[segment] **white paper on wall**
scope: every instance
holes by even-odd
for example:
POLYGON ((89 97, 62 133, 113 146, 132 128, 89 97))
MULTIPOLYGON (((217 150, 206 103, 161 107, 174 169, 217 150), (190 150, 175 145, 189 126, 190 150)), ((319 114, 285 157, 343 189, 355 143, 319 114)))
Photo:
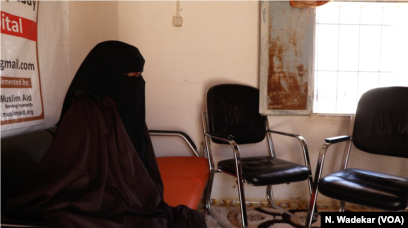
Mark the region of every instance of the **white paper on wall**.
POLYGON ((1 8, 1 78, 2 82, 1 87, 1 138, 16 134, 50 127, 54 125, 58 119, 66 91, 72 79, 70 72, 69 57, 69 2, 65 1, 52 2, 46 1, 1 1, 1 8))
POLYGON ((2 131, 38 124, 38 120, 44 120, 44 110, 41 91, 41 84, 37 54, 37 20, 38 4, 35 0, 25 4, 16 1, 14 2, 6 2, 2 3, 1 16, 1 98, 1 110, 0 115, 1 119, 2 131))

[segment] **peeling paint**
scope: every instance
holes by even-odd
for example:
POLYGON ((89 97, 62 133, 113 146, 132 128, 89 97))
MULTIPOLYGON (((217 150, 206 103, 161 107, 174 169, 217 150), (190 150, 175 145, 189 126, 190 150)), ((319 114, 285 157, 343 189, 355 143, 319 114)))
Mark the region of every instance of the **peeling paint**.
POLYGON ((296 68, 298 71, 298 75, 299 77, 303 77, 305 73, 304 65, 303 64, 299 64, 296 68))
POLYGON ((306 30, 310 15, 307 10, 287 8, 288 6, 273 2, 275 7, 272 9, 270 15, 266 15, 270 21, 268 35, 268 62, 266 96, 266 105, 268 110, 308 110, 310 103, 310 92, 312 92, 310 88, 310 54, 312 54, 308 40, 314 31, 306 30))
POLYGON ((266 8, 263 8, 262 12, 263 18, 263 22, 266 22, 265 13, 266 15, 266 8))
MULTIPOLYGON (((308 81, 303 80, 305 73, 305 69, 303 64, 298 64, 296 67, 296 71, 292 71, 287 65, 285 54, 288 52, 287 44, 282 43, 280 38, 278 37, 271 41, 269 51, 269 59, 268 82, 267 92, 268 96, 268 109, 278 109, 282 110, 289 109, 296 109, 298 110, 307 109, 308 81)), ((291 39, 290 45, 296 45, 295 39, 291 39)))

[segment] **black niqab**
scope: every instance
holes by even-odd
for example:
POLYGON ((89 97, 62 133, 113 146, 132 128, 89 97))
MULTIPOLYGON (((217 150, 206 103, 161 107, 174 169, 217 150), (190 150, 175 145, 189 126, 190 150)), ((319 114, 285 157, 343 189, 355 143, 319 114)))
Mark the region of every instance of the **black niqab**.
POLYGON ((60 119, 56 126, 58 126, 67 111, 71 105, 71 97, 77 92, 85 92, 91 94, 100 101, 106 96, 112 99, 115 103, 124 126, 144 166, 148 169, 148 159, 146 145, 146 140, 144 135, 145 117, 145 83, 143 77, 130 77, 123 75, 123 73, 136 72, 143 72, 145 60, 137 48, 128 44, 118 41, 105 41, 95 46, 87 56, 78 70, 69 88, 64 101, 60 119))

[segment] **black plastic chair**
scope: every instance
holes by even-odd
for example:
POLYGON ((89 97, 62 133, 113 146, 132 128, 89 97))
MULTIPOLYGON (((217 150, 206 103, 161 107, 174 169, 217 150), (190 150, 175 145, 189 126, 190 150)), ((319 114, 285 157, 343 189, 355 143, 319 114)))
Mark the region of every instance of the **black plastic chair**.
POLYGON ((325 143, 320 151, 315 176, 312 197, 311 197, 306 227, 310 227, 312 215, 315 209, 316 199, 319 192, 328 197, 342 201, 340 202, 340 211, 344 211, 346 201, 347 202, 389 211, 400 211, 408 208, 408 178, 371 171, 354 168, 347 168, 348 159, 350 153, 351 143, 354 143, 355 147, 363 151, 373 154, 390 156, 404 158, 408 158, 408 87, 390 87, 388 88, 379 88, 368 91, 360 99, 355 117, 354 127, 352 136, 339 136, 325 139, 325 143), (332 173, 322 178, 321 177, 325 155, 329 146, 340 142, 347 142, 340 171, 332 173))
POLYGON ((237 181, 240 204, 242 224, 244 228, 248 226, 246 213, 245 198, 243 183, 247 183, 254 186, 267 186, 267 198, 271 206, 284 212, 298 219, 304 223, 304 220, 288 211, 277 206, 274 201, 272 191, 272 185, 308 180, 310 193, 313 182, 310 165, 307 145, 305 139, 299 135, 269 130, 268 118, 259 114, 259 90, 249 86, 230 84, 222 84, 210 88, 207 93, 207 113, 202 113, 202 121, 206 147, 206 150, 211 172, 210 178, 206 189, 204 198, 207 210, 212 217, 215 217, 211 210, 211 201, 210 199, 213 179, 215 173, 222 172, 236 177, 237 181), (274 133, 287 136, 293 137, 299 140, 303 151, 305 165, 301 165, 276 158, 270 133, 274 133), (240 151, 238 144, 248 144, 262 142, 266 135, 269 146, 269 155, 253 157, 245 157, 241 158, 240 151), (228 144, 232 147, 234 159, 224 160, 218 162, 218 167, 214 169, 214 162, 211 150, 211 140, 215 143, 224 144, 228 144))

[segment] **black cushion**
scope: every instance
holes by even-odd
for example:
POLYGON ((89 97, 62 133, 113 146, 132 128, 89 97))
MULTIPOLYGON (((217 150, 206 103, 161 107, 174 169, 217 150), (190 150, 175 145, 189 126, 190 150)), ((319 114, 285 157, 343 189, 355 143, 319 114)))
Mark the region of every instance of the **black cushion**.
MULTIPOLYGON (((245 180, 250 184, 256 186, 274 185, 278 184, 294 182, 306 180, 309 175, 309 171, 307 167, 298 164, 275 158, 268 156, 260 156, 258 157, 241 158, 242 165, 243 179, 245 180)), ((226 160, 223 160, 218 163, 218 169, 231 175, 236 175, 235 163, 235 159, 230 159, 226 160)))
POLYGON ((330 174, 321 179, 319 185, 319 191, 324 195, 335 199, 385 210, 390 210, 394 211, 403 210, 408 207, 408 178, 385 174, 376 172, 352 168, 354 169, 347 169, 330 174))

